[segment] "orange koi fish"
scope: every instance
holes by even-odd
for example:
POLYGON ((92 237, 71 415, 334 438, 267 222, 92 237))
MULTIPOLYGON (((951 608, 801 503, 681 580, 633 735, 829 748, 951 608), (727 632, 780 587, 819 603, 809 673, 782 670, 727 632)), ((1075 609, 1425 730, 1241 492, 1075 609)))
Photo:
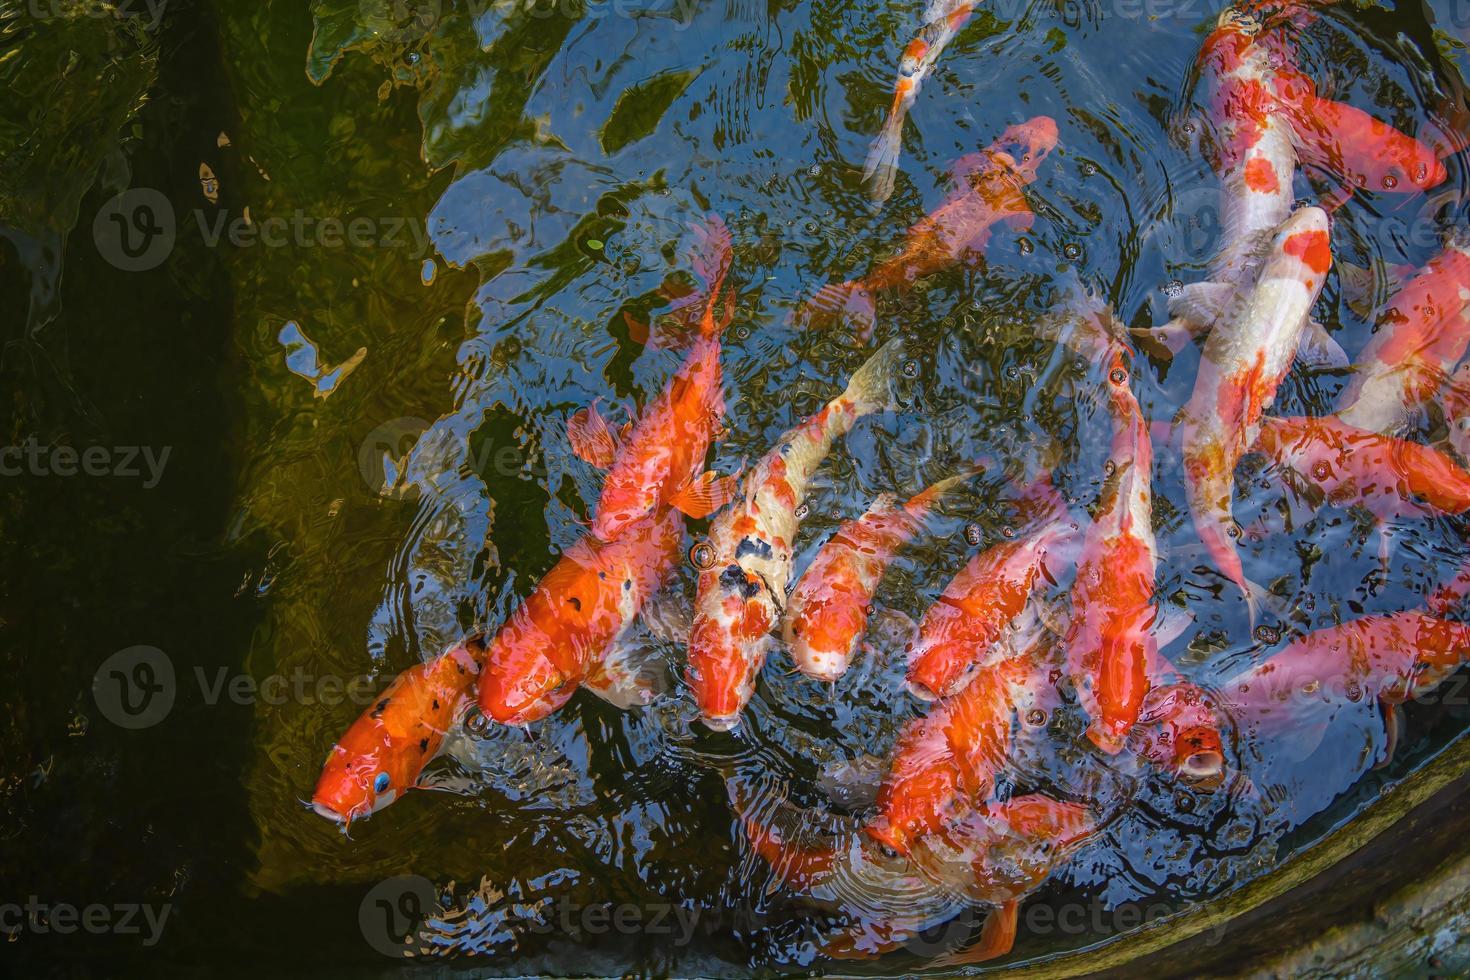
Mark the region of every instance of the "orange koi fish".
POLYGON ((1040 116, 1009 128, 989 148, 956 161, 951 170, 959 185, 936 210, 911 228, 903 252, 879 264, 862 279, 825 286, 797 312, 797 322, 808 323, 820 315, 841 315, 850 319, 855 334, 864 341, 871 337, 875 322, 874 295, 880 291, 908 289, 915 281, 951 266, 971 255, 983 254, 993 226, 1002 220, 1015 230, 1029 229, 1034 215, 1021 189, 1035 179, 1039 167, 1056 144, 1059 130, 1051 117, 1040 116))
POLYGON ((1187 496, 1198 534, 1220 571, 1246 594, 1254 621, 1259 589, 1246 581, 1234 539, 1240 534, 1232 515, 1235 464, 1257 439, 1261 418, 1291 366, 1305 324, 1332 262, 1326 212, 1314 206, 1298 210, 1280 227, 1256 287, 1240 299, 1210 333, 1205 345, 1194 390, 1174 425, 1181 434, 1187 496))
POLYGON ((882 578, 898 549, 917 535, 924 519, 945 492, 972 475, 965 473, 940 481, 900 506, 888 494, 879 498, 861 517, 847 521, 824 543, 794 588, 785 611, 783 638, 798 669, 808 677, 832 683, 846 672, 859 639, 866 630, 872 601, 882 578))
POLYGON ((939 956, 927 965, 947 968, 981 962, 1009 953, 1018 933, 1020 903, 1097 830, 1097 819, 1086 806, 1030 793, 1002 802, 990 802, 959 813, 941 830, 929 836, 911 861, 873 852, 882 845, 848 839, 817 847, 800 847, 775 827, 765 827, 746 817, 743 823, 752 848, 792 887, 805 890, 837 882, 861 889, 881 914, 883 896, 892 892, 898 899, 892 913, 876 922, 864 922, 829 937, 819 951, 835 959, 873 958, 897 950, 914 940, 929 923, 915 905, 932 904, 938 913, 972 904, 995 905, 975 945, 939 956))
POLYGON ((969 682, 971 673, 985 664, 1006 632, 1022 613, 1034 589, 1043 581, 1056 581, 1049 567, 1065 563, 1077 533, 1063 501, 1045 475, 1030 487, 1020 503, 1027 532, 974 555, 946 586, 937 601, 924 613, 914 640, 908 646, 907 688, 919 699, 932 700, 951 695, 969 682))
POLYGON ((1470 474, 1445 454, 1426 445, 1382 435, 1345 424, 1338 416, 1304 418, 1263 417, 1256 447, 1324 492, 1326 500, 1338 506, 1362 505, 1380 520, 1459 514, 1470 508, 1470 474))
POLYGON ((1289 121, 1303 163, 1339 182, 1339 188, 1323 204, 1330 209, 1340 205, 1358 188, 1381 192, 1414 193, 1426 191, 1442 183, 1448 174, 1435 149, 1356 107, 1318 96, 1313 81, 1291 68, 1279 67, 1273 80, 1275 93, 1289 121))
POLYGON ((899 854, 908 855, 916 839, 937 831, 967 807, 991 799, 995 779, 1011 755, 1012 731, 1018 704, 1028 708, 1056 691, 1049 674, 1054 652, 1051 635, 1038 628, 1023 651, 975 670, 973 680, 954 695, 938 703, 928 714, 909 723, 897 742, 888 775, 879 789, 877 814, 865 828, 867 834, 899 854))
POLYGON ((1257 725, 1288 728, 1300 721, 1314 705, 1340 706, 1344 703, 1375 699, 1388 710, 1408 699, 1421 697, 1439 685, 1470 657, 1470 625, 1411 611, 1385 615, 1371 615, 1307 634, 1222 686, 1223 697, 1237 713, 1246 715, 1257 725))
POLYGON ((620 442, 594 407, 577 412, 567 424, 572 448, 584 460, 608 470, 592 524, 592 533, 603 540, 612 540, 634 521, 660 506, 674 506, 692 517, 704 517, 725 504, 733 496, 734 480, 703 471, 705 457, 724 415, 719 335, 731 319, 733 309, 728 301, 722 318, 715 320, 715 304, 731 260, 731 235, 719 216, 710 216, 704 225, 695 227, 691 261, 705 288, 679 300, 675 311, 703 310, 690 318, 696 333, 684 361, 662 393, 646 408, 639 421, 620 442))
POLYGON ((873 200, 881 202, 890 197, 895 180, 903 126, 907 113, 916 100, 923 81, 933 69, 940 55, 972 15, 975 4, 969 0, 930 0, 924 15, 924 25, 917 36, 911 40, 902 53, 892 105, 886 122, 871 147, 866 160, 863 174, 873 200))
POLYGON ((1113 344, 1108 377, 1108 404, 1114 430, 1104 489, 1093 521, 1086 529, 1072 597, 1071 619, 1065 638, 1069 673, 1076 685, 1079 701, 1091 719, 1087 735, 1104 752, 1115 755, 1137 720, 1151 686, 1150 667, 1159 658, 1153 628, 1159 613, 1154 601, 1157 546, 1152 527, 1152 447, 1147 424, 1132 389, 1122 346, 1113 344))
POLYGON ((1470 344, 1470 238, 1458 236, 1425 266, 1421 273, 1404 285, 1376 317, 1376 331, 1357 359, 1353 379, 1341 396, 1339 418, 1348 425, 1374 432, 1393 433, 1403 424, 1415 407, 1432 399, 1470 344))
POLYGON ((661 587, 678 561, 684 521, 677 510, 665 508, 637 519, 611 543, 588 534, 569 548, 504 624, 488 647, 480 677, 478 700, 481 711, 496 722, 519 725, 538 720, 562 707, 581 685, 622 708, 650 701, 654 693, 652 685, 624 655, 628 652, 617 642, 648 600, 661 587))
POLYGON ((715 520, 708 534, 712 563, 700 572, 689 646, 687 678, 707 727, 722 731, 733 728, 750 697, 771 643, 770 633, 784 604, 802 503, 811 479, 837 439, 846 434, 859 417, 882 409, 890 403, 889 388, 903 352, 900 339, 882 346, 853 376, 846 390, 817 413, 781 436, 776 445, 745 479, 741 497, 715 520))
POLYGON ((317 813, 348 828, 354 820, 363 819, 394 802, 408 790, 417 786, 424 767, 440 753, 446 735, 470 706, 485 653, 484 636, 470 637, 432 660, 405 670, 385 689, 375 703, 354 722, 330 752, 313 793, 311 806, 317 813))

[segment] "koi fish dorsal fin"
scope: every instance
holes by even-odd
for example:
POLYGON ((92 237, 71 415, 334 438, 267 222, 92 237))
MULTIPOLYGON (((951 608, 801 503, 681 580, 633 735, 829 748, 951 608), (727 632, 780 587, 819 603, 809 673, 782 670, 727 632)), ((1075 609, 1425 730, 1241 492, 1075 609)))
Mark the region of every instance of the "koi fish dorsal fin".
POLYGON ((602 469, 610 468, 616 456, 617 442, 594 401, 591 405, 576 412, 567 420, 567 434, 573 451, 579 458, 602 469))
POLYGON ((706 517, 721 509, 734 499, 738 491, 738 477, 733 475, 720 476, 712 471, 706 471, 680 489, 670 501, 671 505, 689 517, 696 519, 706 517))

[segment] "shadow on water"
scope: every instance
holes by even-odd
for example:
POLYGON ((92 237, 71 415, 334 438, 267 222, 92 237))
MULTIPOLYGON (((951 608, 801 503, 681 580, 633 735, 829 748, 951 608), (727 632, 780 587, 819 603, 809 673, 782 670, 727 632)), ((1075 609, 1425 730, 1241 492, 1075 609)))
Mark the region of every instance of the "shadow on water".
MULTIPOLYGON (((20 935, 13 948, 54 969, 266 962, 294 971, 396 969, 391 957, 464 957, 491 973, 785 973, 819 962, 812 943, 853 908, 783 890, 745 843, 731 800, 758 814, 845 810, 819 789, 833 767, 883 756, 922 706, 903 692, 902 635, 967 557, 1015 530, 1007 479, 992 471, 956 494, 889 572, 863 656, 837 685, 815 685, 775 653, 737 734, 707 732, 681 684, 649 707, 623 713, 585 694, 530 727, 457 729, 423 790, 343 834, 303 806, 328 748, 390 678, 481 625, 496 626, 581 532, 602 475, 571 452, 565 419, 594 400, 619 424, 663 386, 682 355, 638 346, 628 323, 657 308, 691 220, 715 211, 734 233, 735 319, 723 338, 728 430, 713 459, 723 473, 758 460, 781 431, 825 404, 867 355, 850 336, 791 328, 789 314, 821 285, 866 274, 947 191, 949 165, 1025 117, 1054 116, 1062 141, 1026 192, 1035 222, 994 232, 983 262, 947 269, 878 302, 878 340, 903 333, 919 370, 893 410, 862 421, 821 470, 798 546, 798 573, 835 529, 886 491, 908 496, 979 456, 1032 464, 1061 445, 1057 485, 1080 521, 1100 493, 1107 436, 1092 366, 1035 334, 1034 323, 1081 284, 1132 326, 1162 322, 1170 283, 1198 279, 1218 242, 1215 179, 1197 149, 1203 127, 1185 83, 1210 14, 1198 9, 1152 18, 1041 3, 983 7, 947 52, 913 108, 896 193, 880 207, 863 196, 858 166, 889 102, 894 53, 915 28, 916 8, 875 4, 656 3, 641 7, 474 2, 170 3, 156 27, 97 18, 2 20, 11 82, 48 111, 6 111, 0 257, 12 442, 169 448, 162 479, 18 477, 3 511, 10 556, 0 634, 14 688, 5 732, 5 894, 86 904, 143 901, 172 915, 156 948, 129 936, 20 935), (168 253, 149 269, 108 249, 125 227, 91 221, 122 188, 156 190, 174 215, 168 253), (173 696, 167 716, 134 731, 108 715, 94 672, 126 697, 162 683, 173 696), (39 85, 70 58, 109 69, 39 85)), ((1254 777, 1207 794, 1075 750, 1083 719, 1071 704, 1006 768, 1006 789, 1086 782, 1110 803, 1104 827, 1030 901, 1103 910, 1079 933, 1023 929, 1011 963, 1077 948, 1127 928, 1119 907, 1183 909, 1265 874, 1412 773, 1465 729, 1467 708, 1449 701, 1407 706, 1405 738, 1383 769, 1384 728, 1365 710, 1336 716, 1321 741, 1296 754, 1249 735, 1230 744, 1229 763, 1254 777)), ((1288 515, 1281 486, 1259 473, 1236 507, 1265 530, 1245 551, 1249 570, 1299 602, 1285 635, 1410 605, 1463 560, 1463 521, 1427 521, 1400 529, 1393 577, 1376 578, 1376 541, 1344 510, 1288 515)), ((1303 32, 1299 57, 1323 87, 1412 131, 1462 119, 1461 47, 1417 12, 1333 8, 1303 32)), ((1155 484, 1160 594, 1190 603, 1196 619, 1165 653, 1205 686, 1218 686, 1283 640, 1252 632, 1238 597, 1208 570, 1184 507, 1177 454, 1161 446, 1155 484)), ((1463 219, 1463 156, 1450 159, 1449 196, 1366 195, 1338 218, 1342 261, 1422 265, 1439 245, 1424 229, 1463 219)), ((1197 354, 1140 365, 1134 386, 1147 417, 1168 420, 1191 393, 1197 354)), ((1284 415, 1329 412, 1345 377, 1295 375, 1278 398, 1284 415)), ((1372 330, 1332 285, 1317 310, 1352 353, 1372 330)), ((867 972, 918 967, 904 955, 840 967, 867 972)), ((966 903, 922 894, 936 926, 966 903)), ((672 590, 692 597, 694 569, 681 563, 672 590)))

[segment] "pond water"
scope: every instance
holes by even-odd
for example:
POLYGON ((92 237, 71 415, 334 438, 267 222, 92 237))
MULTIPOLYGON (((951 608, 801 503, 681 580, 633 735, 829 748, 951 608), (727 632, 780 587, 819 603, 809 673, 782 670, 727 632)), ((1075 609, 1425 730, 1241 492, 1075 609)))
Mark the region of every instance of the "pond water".
MULTIPOLYGON (((597 399, 619 425, 665 385, 683 355, 637 344, 623 314, 647 312, 664 277, 680 272, 689 223, 714 212, 730 226, 735 317, 722 338, 727 418, 711 466, 734 473, 840 390, 873 349, 842 329, 796 329, 790 313, 821 285, 863 275, 949 192, 948 166, 1030 116, 1054 117, 1060 140, 1025 192, 1035 217, 1029 228, 997 228, 981 262, 951 267, 877 303, 876 341, 902 335, 915 368, 892 409, 862 420, 821 468, 797 544, 797 571, 834 529, 884 492, 908 496, 978 457, 1024 468, 1059 450, 1055 481, 1080 521, 1100 495, 1109 437, 1096 368, 1036 331, 1039 318, 1083 287, 1131 327, 1164 322, 1171 284, 1197 280, 1220 242, 1216 178, 1201 154, 1192 64, 1219 10, 1187 0, 983 4, 945 52, 911 108, 895 192, 879 205, 863 191, 862 160, 889 107, 898 52, 920 25, 919 3, 546 3, 184 0, 103 16, 88 5, 0 0, 0 70, 13 97, 0 113, 0 284, 10 444, 37 449, 5 489, 0 651, 7 668, 0 902, 107 907, 98 929, 21 928, 3 954, 55 972, 268 964, 284 971, 399 972, 404 958, 503 975, 916 970, 920 945, 881 961, 829 961, 813 945, 852 909, 783 887, 745 841, 731 798, 765 813, 844 811, 819 788, 830 767, 885 754, 923 705, 903 691, 902 620, 919 617, 969 555, 1015 532, 1007 474, 994 465, 953 495, 884 579, 866 652, 836 685, 809 681, 777 650, 737 731, 708 731, 682 682, 649 707, 623 713, 583 692, 544 722, 455 730, 432 781, 344 834, 305 806, 328 749, 389 679, 480 626, 496 626, 584 530, 602 475, 570 451, 566 418, 597 399), (69 475, 57 447, 102 447, 94 475, 69 475)), ((1410 706, 1391 760, 1376 711, 1343 711, 1318 739, 1227 738, 1227 784, 1210 792, 1079 749, 1077 712, 1058 712, 1051 742, 1006 775, 1016 787, 1089 787, 1107 821, 1026 903, 1072 917, 1025 916, 1008 965, 1086 946, 1262 877, 1440 753, 1470 722, 1456 681, 1410 706)), ((1463 520, 1434 518, 1396 526, 1385 576, 1376 532, 1349 510, 1283 513, 1291 493, 1268 472, 1253 471, 1236 506, 1248 574, 1290 600, 1290 616, 1254 631, 1238 592, 1213 571, 1189 520, 1177 452, 1161 442, 1154 477, 1159 593, 1194 616, 1164 653, 1201 686, 1216 687, 1298 634, 1363 614, 1409 609, 1465 560, 1463 520)), ((1324 92, 1440 143, 1463 125, 1470 7, 1441 0, 1423 6, 1329 6, 1301 30, 1297 64, 1324 92)), ((1464 215, 1465 157, 1450 154, 1446 181, 1427 195, 1359 193, 1333 219, 1336 260, 1378 269, 1423 265, 1464 215)), ((1141 356, 1132 383, 1147 418, 1168 421, 1190 396, 1200 354, 1191 346, 1172 361, 1141 356)), ((1272 412, 1330 413, 1347 373, 1294 371, 1272 412)), ((1314 310, 1351 356, 1373 331, 1334 274, 1314 310)), ((672 588, 692 597, 696 570, 682 562, 672 588)))

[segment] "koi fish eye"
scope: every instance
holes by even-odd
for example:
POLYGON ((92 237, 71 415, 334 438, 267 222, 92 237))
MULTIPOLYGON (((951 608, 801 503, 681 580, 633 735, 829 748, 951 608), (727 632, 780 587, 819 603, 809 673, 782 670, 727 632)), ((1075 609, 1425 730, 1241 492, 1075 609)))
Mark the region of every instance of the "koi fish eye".
POLYGON ((1126 383, 1128 379, 1128 375, 1126 369, 1122 367, 1116 367, 1111 371, 1109 376, 1112 383, 1116 385, 1122 385, 1126 383))
POLYGON ((380 794, 387 791, 391 782, 390 775, 386 772, 380 772, 374 777, 373 789, 376 794, 380 794))
POLYGON ((1382 185, 1384 189, 1391 190, 1398 186, 1399 178, 1394 174, 1390 173, 1383 176, 1382 181, 1382 185))
POLYGON ((716 556, 714 548, 708 542, 699 542, 692 547, 689 552, 689 559, 692 565, 699 571, 707 571, 715 565, 716 556))

